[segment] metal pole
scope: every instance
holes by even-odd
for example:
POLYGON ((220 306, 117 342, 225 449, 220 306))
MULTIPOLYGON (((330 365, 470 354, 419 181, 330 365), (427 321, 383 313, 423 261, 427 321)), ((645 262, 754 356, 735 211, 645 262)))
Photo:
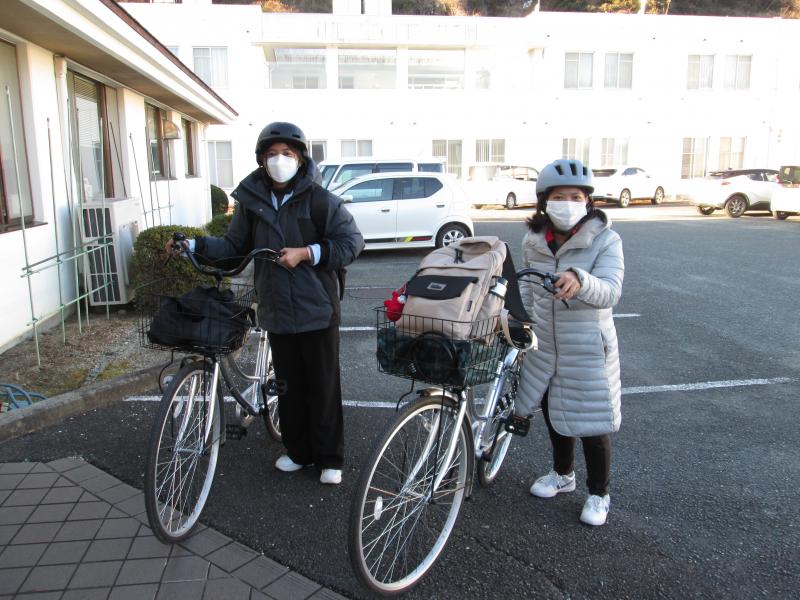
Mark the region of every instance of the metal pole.
POLYGON ((132 133, 130 133, 129 138, 131 145, 131 150, 136 172, 136 177, 138 184, 140 192, 140 202, 142 206, 142 209, 145 222, 145 228, 148 228, 147 221, 147 212, 146 207, 144 203, 144 199, 140 176, 138 168, 138 162, 136 158, 136 150, 135 145, 132 138, 132 133))
POLYGON ((17 145, 13 115, 13 108, 11 102, 9 86, 5 85, 5 92, 8 106, 11 138, 14 167, 15 172, 19 210, 25 262, 25 273, 29 295, 29 301, 37 361, 37 365, 41 368, 41 359, 38 336, 37 319, 35 313, 35 308, 31 281, 29 256, 28 251, 24 209, 22 202, 22 180, 20 176, 19 165, 17 154, 17 145))
MULTIPOLYGON (((78 199, 79 203, 78 207, 80 236, 82 246, 85 243, 86 235, 84 220, 83 202, 85 193, 85 189, 80 152, 80 138, 78 138, 78 154, 77 165, 79 189, 78 199)), ((92 287, 91 282, 91 268, 86 266, 87 262, 84 262, 85 269, 84 272, 84 284, 87 295, 85 299, 85 308, 87 327, 90 322, 88 294, 91 294, 92 287)), ((75 107, 76 123, 79 123, 79 109, 75 107)))
POLYGON ((54 233, 58 282, 59 294, 59 302, 61 313, 62 342, 66 344, 66 337, 65 320, 63 296, 61 266, 62 262, 60 254, 60 249, 58 231, 58 223, 57 212, 55 197, 55 189, 53 168, 52 145, 50 120, 48 116, 47 120, 48 146, 51 186, 51 194, 53 214, 54 233))
MULTIPOLYGON (((79 213, 75 215, 75 196, 73 171, 75 167, 73 153, 73 130, 69 121, 67 125, 68 137, 68 151, 69 173, 65 172, 65 178, 68 178, 68 189, 70 200, 70 219, 73 238, 73 247, 83 247, 83 240, 80 234, 80 222, 83 216, 79 213)), ((77 256, 75 256, 73 262, 75 290, 76 290, 76 305, 78 328, 79 335, 82 334, 82 315, 80 299, 80 274, 77 256)), ((68 114, 72 114, 69 97, 67 101, 68 114)))

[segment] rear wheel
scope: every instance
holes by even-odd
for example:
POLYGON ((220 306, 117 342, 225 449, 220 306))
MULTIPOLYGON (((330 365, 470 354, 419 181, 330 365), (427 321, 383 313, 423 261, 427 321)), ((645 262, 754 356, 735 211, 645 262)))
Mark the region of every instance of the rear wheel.
POLYGON ((448 398, 432 396, 406 406, 385 432, 362 471, 353 496, 350 515, 348 543, 349 558, 359 579, 373 592, 383 595, 399 594, 416 585, 435 563, 444 548, 457 520, 474 464, 471 433, 466 418, 456 431, 458 406, 448 398), (457 435, 455 451, 449 461, 446 456, 449 442, 457 435), (434 481, 440 473, 445 473, 437 489, 433 489, 434 481))
POLYGON ((778 220, 783 220, 787 219, 790 215, 791 213, 783 211, 774 211, 773 214, 774 218, 778 220))
POLYGON ((715 211, 715 207, 705 206, 698 206, 697 208, 699 213, 706 216, 710 215, 715 211))
POLYGON ((510 210, 515 208, 516 206, 516 198, 514 194, 513 193, 509 193, 506 198, 505 203, 505 207, 510 210))
POLYGON ((623 189, 620 195, 618 203, 621 208, 625 208, 628 207, 631 201, 631 192, 627 189, 623 189))
POLYGON ((748 206, 747 199, 738 193, 727 200, 724 206, 725 211, 728 216, 732 218, 739 218, 746 210, 748 206))
POLYGON ((656 190, 654 195, 651 201, 653 205, 659 205, 663 203, 665 197, 665 193, 663 187, 658 187, 656 190))
POLYGON ((466 228, 462 225, 454 223, 450 223, 442 227, 438 233, 436 239, 436 247, 439 248, 449 245, 466 237, 468 237, 469 233, 466 228))
POLYGON ((193 362, 184 366, 174 377, 162 398, 157 418, 151 429, 145 481, 145 504, 149 523, 157 538, 168 543, 176 543, 188 537, 197 523, 209 494, 214 477, 221 437, 221 422, 222 398, 220 393, 214 394, 212 388, 213 370, 206 362, 193 362), (212 411, 212 401, 216 403, 212 411))

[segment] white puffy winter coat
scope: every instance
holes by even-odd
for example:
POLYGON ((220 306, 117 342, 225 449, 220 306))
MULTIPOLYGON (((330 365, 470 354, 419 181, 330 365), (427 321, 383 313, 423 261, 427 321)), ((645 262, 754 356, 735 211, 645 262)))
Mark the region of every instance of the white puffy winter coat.
POLYGON ((618 430, 621 422, 621 390, 617 336, 611 310, 619 301, 624 274, 624 263, 621 239, 602 215, 588 221, 553 255, 545 240, 544 229, 538 233, 529 230, 523 241, 523 254, 525 266, 549 272, 574 271, 582 284, 576 297, 568 301, 569 308, 539 286, 521 281, 520 285, 524 304, 536 322, 534 330, 539 340, 539 350, 527 353, 523 366, 516 413, 526 415, 539 407, 544 393, 549 387, 549 416, 554 430, 565 436, 582 437, 606 434, 618 430))

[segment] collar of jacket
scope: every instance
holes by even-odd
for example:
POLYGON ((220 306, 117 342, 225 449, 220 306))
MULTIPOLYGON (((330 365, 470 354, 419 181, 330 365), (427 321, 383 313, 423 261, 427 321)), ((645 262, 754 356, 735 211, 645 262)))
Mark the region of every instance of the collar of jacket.
MULTIPOLYGON (((245 205, 249 204, 246 197, 249 194, 257 198, 266 202, 272 208, 272 202, 271 195, 272 191, 271 182, 266 176, 263 168, 259 167, 253 171, 242 180, 237 187, 230 195, 245 205), (242 190, 248 193, 242 194, 242 190)), ((293 201, 305 191, 311 188, 312 182, 312 177, 308 168, 305 173, 296 180, 292 188, 292 196, 285 202, 289 203, 293 201)))
MULTIPOLYGON (((601 218, 592 218, 581 225, 577 232, 568 239, 559 249, 556 254, 558 255, 570 249, 576 249, 589 247, 597 236, 604 230, 610 227, 611 223, 609 218, 605 223, 601 218)), ((543 253, 550 253, 546 238, 546 228, 538 233, 531 235, 533 248, 543 253)))

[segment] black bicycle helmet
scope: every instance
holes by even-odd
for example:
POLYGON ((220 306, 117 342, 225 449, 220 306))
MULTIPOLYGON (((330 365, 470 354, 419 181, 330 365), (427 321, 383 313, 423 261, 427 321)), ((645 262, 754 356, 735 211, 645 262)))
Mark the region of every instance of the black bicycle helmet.
POLYGON ((294 124, 287 122, 273 122, 266 126, 261 132, 258 137, 255 150, 256 160, 259 166, 262 166, 262 155, 265 149, 274 142, 283 142, 298 150, 306 160, 308 157, 308 146, 306 137, 302 130, 294 124))
POLYGON ((536 187, 537 196, 540 201, 546 199, 552 189, 561 186, 568 186, 580 188, 590 196, 594 191, 592 171, 577 159, 559 159, 545 166, 539 174, 536 187))

